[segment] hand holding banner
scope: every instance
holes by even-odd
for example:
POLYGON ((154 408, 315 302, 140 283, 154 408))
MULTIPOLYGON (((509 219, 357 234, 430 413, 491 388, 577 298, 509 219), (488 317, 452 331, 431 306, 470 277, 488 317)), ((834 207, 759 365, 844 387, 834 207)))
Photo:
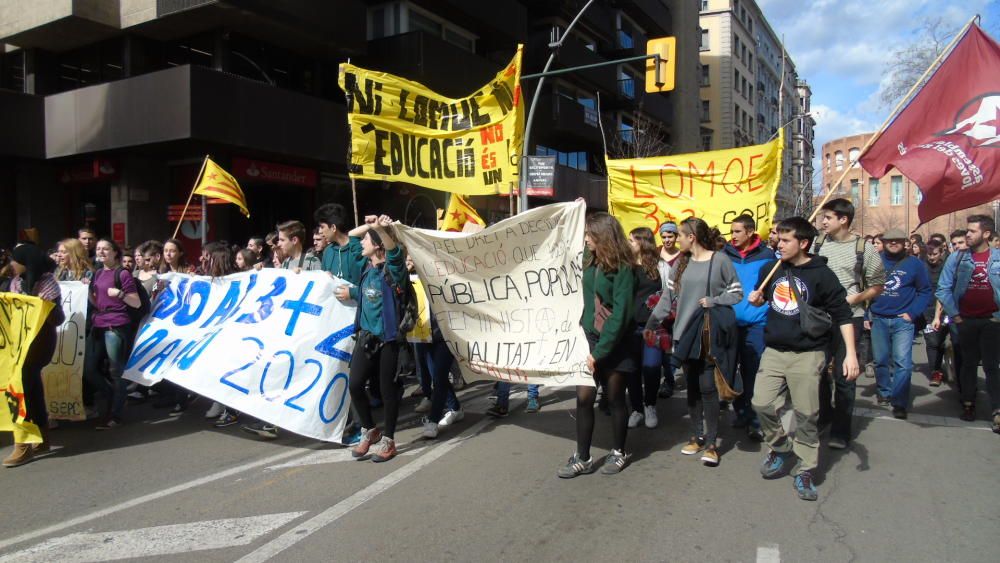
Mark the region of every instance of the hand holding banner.
POLYGON ((396 232, 410 254, 428 293, 431 311, 450 350, 469 380, 492 379, 511 382, 557 386, 595 385, 586 362, 590 350, 580 322, 583 310, 582 287, 582 261, 584 238, 584 203, 577 202, 547 205, 507 219, 474 235, 417 229, 396 224, 396 232))
POLYGON ((86 343, 86 326, 88 302, 88 286, 82 282, 72 281, 59 283, 65 320, 57 330, 58 337, 56 349, 51 362, 42 372, 46 404, 50 418, 68 420, 81 421, 87 419, 83 403, 82 383, 86 343))

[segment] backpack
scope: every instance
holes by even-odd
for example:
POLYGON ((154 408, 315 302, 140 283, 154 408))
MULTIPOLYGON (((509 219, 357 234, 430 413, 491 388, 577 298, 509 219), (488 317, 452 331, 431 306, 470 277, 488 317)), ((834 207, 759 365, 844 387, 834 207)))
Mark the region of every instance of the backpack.
POLYGON ((398 326, 399 334, 403 337, 412 330, 417 323, 419 318, 419 314, 417 297, 414 289, 412 283, 405 283, 401 286, 396 284, 389 273, 387 268, 383 268, 382 273, 387 284, 393 292, 398 322, 398 326))
MULTIPOLYGON (((856 262, 853 270, 855 283, 858 285, 860 293, 866 289, 864 282, 864 256, 866 240, 859 236, 856 241, 856 262)), ((817 238, 813 248, 813 254, 817 256, 820 255, 820 250, 826 239, 826 234, 822 234, 817 238)))
MULTIPOLYGON (((151 309, 151 303, 149 295, 144 286, 135 278, 134 283, 136 287, 136 292, 140 299, 140 306, 136 308, 126 305, 126 309, 130 319, 130 328, 136 330, 141 322, 149 313, 151 309)), ((121 275, 124 270, 121 266, 115 269, 115 287, 120 290, 122 289, 122 282, 121 275)))

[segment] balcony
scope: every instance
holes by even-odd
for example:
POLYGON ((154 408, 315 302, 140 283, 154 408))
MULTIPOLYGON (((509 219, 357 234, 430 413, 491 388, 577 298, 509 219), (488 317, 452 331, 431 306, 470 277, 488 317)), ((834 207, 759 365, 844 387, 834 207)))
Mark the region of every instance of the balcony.
POLYGON ((583 197, 587 202, 589 209, 607 210, 607 180, 605 176, 601 176, 558 164, 555 168, 554 187, 554 195, 550 197, 538 197, 533 199, 545 201, 572 201, 578 197, 583 197))
MULTIPOLYGON (((367 56, 360 58, 357 64, 370 68, 399 75, 423 84, 433 90, 452 97, 464 96, 491 80, 509 59, 497 63, 455 46, 439 38, 417 31, 383 38, 369 42, 367 56)), ((512 50, 506 56, 513 56, 512 50)))
POLYGON ((50 51, 59 52, 98 42, 116 34, 120 25, 120 0, 90 1, 8 0, 0 3, 0 42, 25 47, 36 47, 50 51))
POLYGON ((53 158, 122 148, 184 140, 195 140, 232 146, 273 154, 325 162, 343 163, 347 152, 346 109, 342 104, 282 89, 202 67, 184 65, 123 80, 78 89, 45 97, 45 157, 53 158))
POLYGON ((566 140, 596 144, 601 142, 597 111, 582 105, 575 100, 562 96, 547 94, 541 97, 537 106, 534 125, 537 129, 532 133, 533 141, 537 140, 542 144, 553 144, 557 140, 566 140))

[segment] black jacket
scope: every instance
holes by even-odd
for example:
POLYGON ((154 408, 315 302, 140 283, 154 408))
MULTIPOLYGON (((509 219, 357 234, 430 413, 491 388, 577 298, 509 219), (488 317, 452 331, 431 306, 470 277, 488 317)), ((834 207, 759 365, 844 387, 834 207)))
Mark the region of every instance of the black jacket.
POLYGON ((714 306, 708 308, 700 307, 694 314, 689 325, 690 328, 680 335, 674 345, 673 355, 682 361, 689 359, 698 359, 701 355, 701 336, 705 313, 709 313, 710 327, 710 347, 709 354, 713 357, 723 376, 734 391, 743 392, 742 379, 736 368, 739 344, 736 317, 734 310, 731 306, 714 306))
MULTIPOLYGON (((812 256, 808 262, 798 267, 783 263, 765 289, 764 295, 768 309, 765 337, 766 346, 782 351, 806 352, 826 349, 832 337, 832 331, 818 338, 810 338, 801 329, 798 305, 787 281, 791 278, 797 280, 799 292, 809 305, 828 312, 833 320, 833 330, 852 322, 852 311, 846 300, 846 292, 833 271, 826 264, 826 257, 812 256)), ((760 272, 758 287, 770 270, 765 269, 760 272)))

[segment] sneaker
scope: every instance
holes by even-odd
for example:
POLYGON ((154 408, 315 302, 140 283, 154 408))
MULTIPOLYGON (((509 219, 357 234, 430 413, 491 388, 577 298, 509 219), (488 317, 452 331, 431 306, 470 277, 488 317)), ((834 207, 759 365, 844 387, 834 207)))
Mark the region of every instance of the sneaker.
POLYGON ((828 442, 828 447, 832 449, 839 450, 843 450, 848 447, 848 443, 845 439, 835 437, 831 437, 828 442))
POLYGON ((448 410, 442 418, 438 423, 440 427, 447 427, 464 419, 464 411, 460 409, 458 410, 448 410))
POLYGON ((644 409, 645 426, 650 429, 656 428, 658 424, 658 418, 655 406, 651 405, 647 405, 644 409))
POLYGON ((974 404, 963 404, 963 411, 960 417, 961 420, 970 422, 976 420, 976 415, 975 408, 974 404))
POLYGON ((204 415, 206 419, 216 419, 220 417, 224 412, 225 408, 221 403, 217 402, 213 402, 210 408, 206 411, 204 415))
POLYGON ((628 419, 627 424, 628 428, 635 428, 639 426, 644 420, 644 416, 642 412, 637 411, 633 411, 630 415, 628 419))
POLYGON ((661 385, 656 395, 660 398, 671 398, 673 395, 673 389, 665 385, 661 384, 661 385))
POLYGON ((251 424, 245 425, 242 426, 242 430, 248 433, 253 434, 266 439, 276 439, 278 436, 278 432, 275 426, 266 424, 259 421, 251 424))
POLYGON ((582 474, 592 474, 595 470, 595 466, 592 458, 587 460, 581 460, 577 454, 574 454, 568 461, 566 465, 560 468, 557 472, 558 477, 565 479, 573 478, 582 474))
POLYGON ((397 451, 394 439, 383 436, 374 449, 371 460, 376 463, 386 462, 397 456, 397 451))
POLYGON ((890 405, 891 401, 889 397, 885 397, 881 395, 877 395, 877 405, 881 407, 890 405))
POLYGON ((892 415, 894 418, 903 420, 907 419, 907 412, 905 408, 901 407, 892 407, 892 415))
POLYGON ((217 428, 222 428, 230 426, 236 424, 238 421, 238 416, 225 410, 214 423, 213 426, 217 428))
POLYGON ((452 374, 451 376, 452 382, 452 386, 455 391, 459 391, 463 389, 466 385, 464 378, 461 374, 452 374))
POLYGON ((995 433, 1000 434, 1000 410, 993 412, 992 431, 995 433))
POLYGON ((686 379, 684 375, 678 375, 675 379, 675 383, 674 388, 677 390, 684 390, 687 388, 687 384, 686 379))
POLYGON ((85 406, 85 418, 88 420, 96 419, 100 416, 98 410, 93 407, 89 407, 85 406))
POLYGON ((786 469, 785 466, 790 454, 770 450, 767 456, 761 465, 760 472, 763 478, 768 479, 775 479, 784 475, 786 469))
POLYGON ((423 424, 422 437, 429 439, 435 439, 438 435, 438 424, 429 420, 426 416, 423 419, 423 424))
POLYGON ((803 472, 795 476, 794 485, 800 499, 809 501, 813 501, 817 500, 818 496, 811 473, 807 471, 803 471, 803 472))
POLYGON ((352 451, 352 456, 357 459, 361 459, 368 455, 371 446, 379 442, 382 437, 382 433, 378 428, 368 429, 361 428, 361 432, 362 436, 361 439, 352 451))
POLYGON ((432 403, 428 398, 424 397, 415 408, 414 411, 417 413, 428 413, 431 409, 432 403))
POLYGON ((362 430, 355 426, 353 430, 347 430, 343 433, 342 438, 342 443, 346 446, 355 446, 361 442, 362 436, 362 430))
POLYGON ((732 425, 733 428, 745 428, 749 426, 750 422, 750 418, 746 410, 735 413, 736 415, 733 420, 732 425))
POLYGON ((537 413, 540 409, 540 407, 538 399, 534 397, 529 397, 527 401, 525 412, 528 413, 537 413))
POLYGON ((866 364, 864 372, 866 377, 869 378, 875 378, 876 372, 875 373, 875 368, 873 364, 866 364))
POLYGON ((133 401, 145 401, 147 397, 142 392, 136 391, 128 393, 127 398, 133 401))
POLYGON ((415 389, 411 392, 410 397, 418 398, 419 397, 423 397, 424 393, 422 387, 418 384, 415 389))
POLYGON ((751 422, 747 427, 747 432, 748 438, 752 441, 760 443, 764 441, 764 435, 758 423, 751 422))
POLYGON ((118 427, 122 425, 122 423, 120 419, 112 417, 107 417, 101 422, 96 425, 96 430, 100 431, 111 430, 118 427))
POLYGON ((943 383, 944 377, 943 372, 939 371, 934 371, 931 376, 929 385, 932 387, 939 387, 943 383))
POLYGON ((704 439, 697 437, 691 437, 686 445, 682 447, 681 452, 684 455, 694 455, 700 452, 704 449, 704 439))
POLYGON ((601 473, 605 475, 612 475, 620 473, 628 464, 633 454, 627 454, 618 450, 614 450, 606 456, 605 461, 601 469, 601 473))
POLYGON ((713 445, 707 447, 702 453, 700 460, 709 466, 718 466, 720 461, 720 457, 716 447, 713 445))
POLYGON ((494 418, 503 418, 508 416, 508 407, 502 407, 498 405, 495 405, 488 409, 487 408, 486 414, 494 418))
POLYGON ((172 416, 180 415, 186 410, 186 406, 182 403, 176 403, 171 409, 169 414, 172 416))

